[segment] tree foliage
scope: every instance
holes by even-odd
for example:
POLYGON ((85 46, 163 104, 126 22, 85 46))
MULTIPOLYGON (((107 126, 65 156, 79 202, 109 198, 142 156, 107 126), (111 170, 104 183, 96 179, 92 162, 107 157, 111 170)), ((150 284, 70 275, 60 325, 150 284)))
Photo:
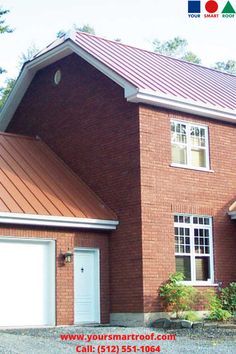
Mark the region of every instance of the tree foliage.
POLYGON ((39 52, 39 50, 35 44, 33 42, 29 47, 26 52, 20 54, 19 61, 18 65, 19 69, 28 61, 33 59, 35 55, 39 52))
POLYGON ((1 7, 0 8, 0 34, 6 33, 10 33, 14 31, 9 27, 9 26, 5 24, 5 19, 2 18, 5 16, 8 12, 9 14, 9 10, 6 10, 1 7))
MULTIPOLYGON (((6 10, 1 7, 0 8, 0 34, 9 33, 11 33, 13 31, 9 26, 5 24, 5 19, 3 18, 8 12, 9 14, 9 10, 6 10)), ((4 73, 5 71, 4 69, 0 67, 0 74, 4 73)))
POLYGON ((161 41, 157 39, 156 38, 153 42, 154 47, 154 51, 159 53, 162 54, 170 56, 187 61, 199 64, 201 63, 201 59, 194 53, 190 51, 188 51, 188 44, 187 40, 178 36, 168 41, 161 41))
MULTIPOLYGON (((162 54, 180 59, 197 64, 201 64, 201 59, 193 52, 188 50, 188 43, 186 39, 185 39, 178 36, 166 41, 161 41, 158 39, 153 40, 154 51, 162 54)), ((213 66, 213 68, 218 70, 232 74, 236 74, 236 60, 228 60, 226 61, 222 61, 216 62, 213 66)))
MULTIPOLYGON (((95 31, 93 27, 88 24, 83 25, 82 27, 75 24, 74 23, 73 28, 75 31, 79 31, 95 35, 95 31)), ((64 30, 59 30, 57 33, 57 38, 59 38, 63 37, 66 33, 66 31, 64 30)))
POLYGON ((234 60, 229 60, 225 62, 216 62, 213 68, 221 71, 227 72, 231 74, 236 74, 236 61, 234 60))
POLYGON ((0 110, 1 110, 6 100, 14 86, 15 82, 15 79, 10 78, 6 80, 6 86, 4 88, 0 88, 0 110))

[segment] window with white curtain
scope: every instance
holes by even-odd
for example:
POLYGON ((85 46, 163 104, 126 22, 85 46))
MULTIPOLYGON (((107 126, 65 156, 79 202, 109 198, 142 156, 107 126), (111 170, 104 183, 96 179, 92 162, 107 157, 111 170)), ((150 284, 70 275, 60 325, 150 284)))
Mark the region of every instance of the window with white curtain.
POLYGON ((175 121, 171 120, 171 134, 172 156, 172 165, 200 169, 209 169, 209 158, 208 135, 208 127, 186 122, 175 121))

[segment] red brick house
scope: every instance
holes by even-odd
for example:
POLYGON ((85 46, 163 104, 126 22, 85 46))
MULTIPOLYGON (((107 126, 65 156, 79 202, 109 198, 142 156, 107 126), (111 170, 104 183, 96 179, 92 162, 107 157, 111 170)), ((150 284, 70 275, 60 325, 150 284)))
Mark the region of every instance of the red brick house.
MULTIPOLYGON (((177 269, 184 272, 187 282, 202 289, 217 287, 219 282, 227 283, 236 280, 235 248, 236 226, 235 188, 236 166, 236 94, 236 77, 207 68, 90 35, 80 32, 57 40, 24 66, 13 91, 1 112, 0 127, 2 131, 34 137, 39 136, 46 151, 54 152, 54 160, 44 166, 42 161, 47 160, 46 152, 41 159, 41 167, 51 172, 47 180, 53 190, 58 180, 62 181, 65 173, 76 175, 74 185, 70 187, 69 182, 61 185, 74 201, 76 210, 73 215, 60 211, 60 217, 78 220, 76 225, 64 225, 61 219, 55 224, 47 224, 41 198, 36 194, 42 208, 34 211, 6 209, 7 199, 0 206, 1 243, 5 244, 5 237, 19 243, 33 238, 36 244, 49 239, 55 243, 47 258, 49 262, 53 260, 56 242, 57 264, 52 275, 56 280, 56 292, 52 290, 51 303, 54 303, 56 314, 42 324, 70 324, 82 322, 109 322, 119 324, 141 324, 161 315, 163 308, 157 295, 159 286, 177 269), (74 253, 74 261, 60 266, 60 253, 64 257, 68 249, 74 253), (60 159, 63 169, 54 169, 55 159, 60 159), (94 204, 93 215, 82 210, 91 210, 94 204), (34 221, 38 218, 42 221, 38 225, 34 221), (86 183, 81 190, 81 181, 86 183)), ((37 149, 30 147, 21 152, 22 159, 35 160, 33 168, 37 174, 37 149)), ((48 303, 47 296, 39 296, 43 309, 47 311, 48 303)), ((40 189, 48 198, 52 195, 40 183, 40 189)), ((59 202, 64 203, 64 195, 60 194, 57 198, 59 202)), ((41 286, 47 295, 48 282, 41 286)), ((48 211, 51 219, 59 215, 48 211)), ((4 251, 11 257, 7 245, 4 251)), ((12 146, 19 137, 12 138, 12 146)), ((17 188, 24 194, 17 180, 17 188)))

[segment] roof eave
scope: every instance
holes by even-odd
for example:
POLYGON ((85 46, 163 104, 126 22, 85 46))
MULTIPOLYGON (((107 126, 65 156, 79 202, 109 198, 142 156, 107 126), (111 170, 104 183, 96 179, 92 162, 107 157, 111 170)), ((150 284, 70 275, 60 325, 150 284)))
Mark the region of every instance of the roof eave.
POLYGON ((159 93, 142 89, 139 90, 137 89, 135 94, 133 94, 127 97, 127 101, 137 103, 142 103, 150 105, 156 106, 187 113, 214 119, 228 122, 236 124, 236 110, 235 112, 228 109, 220 108, 213 106, 196 103, 195 101, 188 100, 166 95, 160 95, 159 93))
POLYGON ((6 224, 10 224, 38 226, 43 226, 65 228, 87 229, 104 230, 116 230, 117 226, 120 223, 116 220, 105 220, 101 219, 81 218, 73 217, 53 216, 49 216, 29 214, 13 213, 4 212, 0 212, 0 223, 6 224))

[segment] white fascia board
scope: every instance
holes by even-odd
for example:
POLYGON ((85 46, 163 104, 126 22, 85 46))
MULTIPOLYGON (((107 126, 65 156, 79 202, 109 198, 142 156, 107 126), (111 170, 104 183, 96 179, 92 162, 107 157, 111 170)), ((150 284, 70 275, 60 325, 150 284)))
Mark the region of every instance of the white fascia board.
POLYGON ((12 213, 4 212, 0 212, 0 223, 9 224, 33 225, 36 226, 48 226, 55 227, 87 229, 108 230, 115 230, 119 223, 118 221, 110 220, 93 219, 85 218, 70 217, 54 216, 49 216, 29 214, 12 213))
POLYGON ((105 65, 81 48, 75 43, 71 39, 67 39, 66 41, 50 50, 40 55, 31 61, 25 64, 20 75, 17 80, 0 114, 0 131, 5 131, 30 84, 37 71, 73 53, 75 53, 82 58, 124 89, 125 93, 125 97, 131 95, 136 92, 136 88, 127 81, 110 69, 105 65))
POLYGON ((180 99, 174 96, 161 95, 152 91, 147 90, 143 89, 137 89, 135 94, 131 95, 127 97, 127 101, 131 102, 140 103, 161 107, 174 110, 192 114, 215 119, 232 123, 236 124, 236 110, 234 111, 228 109, 220 108, 210 105, 201 103, 201 104, 195 102, 195 101, 183 99, 180 99))

